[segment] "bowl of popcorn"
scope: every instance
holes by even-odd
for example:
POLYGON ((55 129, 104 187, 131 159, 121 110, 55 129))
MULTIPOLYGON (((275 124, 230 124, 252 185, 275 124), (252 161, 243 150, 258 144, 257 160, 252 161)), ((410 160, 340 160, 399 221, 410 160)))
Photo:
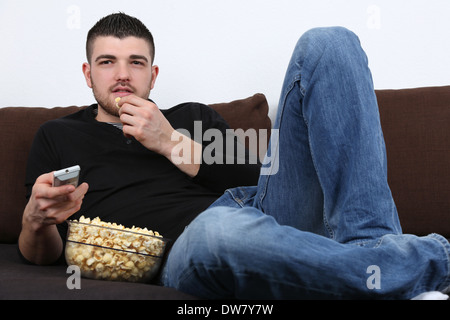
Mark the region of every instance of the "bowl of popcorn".
POLYGON ((100 218, 91 219, 82 217, 78 220, 68 221, 68 229, 65 253, 67 265, 75 265, 79 267, 81 275, 85 278, 135 282, 149 282, 157 273, 162 261, 167 242, 159 233, 137 227, 128 228, 114 223, 101 221, 100 218))

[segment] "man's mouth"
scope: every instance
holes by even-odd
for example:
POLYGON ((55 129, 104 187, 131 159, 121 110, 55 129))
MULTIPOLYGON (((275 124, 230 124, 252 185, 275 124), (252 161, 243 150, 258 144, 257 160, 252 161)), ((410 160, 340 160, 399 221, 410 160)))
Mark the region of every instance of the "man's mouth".
POLYGON ((112 91, 116 97, 123 97, 129 95, 133 93, 133 90, 127 87, 117 87, 112 91))

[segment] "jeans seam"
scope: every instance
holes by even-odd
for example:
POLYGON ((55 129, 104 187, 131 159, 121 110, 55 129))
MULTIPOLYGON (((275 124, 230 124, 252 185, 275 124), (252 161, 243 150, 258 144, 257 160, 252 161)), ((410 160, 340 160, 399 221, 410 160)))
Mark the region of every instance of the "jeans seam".
MULTIPOLYGON (((228 192, 236 203, 241 207, 244 207, 244 201, 242 201, 242 199, 235 196, 233 192, 232 192, 228 189, 225 191, 228 192)), ((240 192, 245 193, 245 188, 240 188, 240 192)))
MULTIPOLYGON (((311 157, 315 172, 317 176, 318 181, 322 190, 324 190, 323 185, 320 178, 318 173, 316 160, 313 152, 309 127, 309 124, 307 120, 304 115, 304 111, 303 109, 302 111, 302 117, 305 124, 308 129, 308 142, 310 150, 311 157)), ((331 239, 335 239, 335 235, 333 230, 328 221, 325 210, 325 198, 324 196, 324 201, 322 215, 323 219, 322 219, 326 230, 327 230, 331 239)), ((305 90, 299 81, 300 90, 304 98, 304 92, 306 92, 306 88, 305 90)), ((302 109, 304 108, 302 104, 302 109)))
MULTIPOLYGON (((309 291, 321 294, 325 294, 329 296, 333 296, 337 298, 343 297, 342 296, 342 294, 327 290, 314 287, 311 285, 307 286, 298 284, 299 283, 293 283, 292 281, 282 280, 277 278, 273 278, 267 275, 263 275, 268 279, 269 279, 271 283, 275 283, 280 285, 293 287, 298 288, 306 289, 309 291)), ((241 276, 250 277, 253 275, 248 272, 244 271, 236 271, 235 274, 237 277, 241 276)), ((256 273, 254 275, 261 276, 260 274, 256 273)), ((215 269, 219 270, 221 269, 217 268, 215 269)), ((297 297, 291 297, 294 298, 299 298, 297 297)))
MULTIPOLYGON (((292 81, 285 92, 282 96, 282 100, 281 98, 280 101, 279 107, 282 107, 279 111, 279 116, 278 129, 282 128, 281 127, 281 123, 283 119, 283 115, 285 110, 285 104, 287 97, 294 87, 296 82, 299 81, 300 75, 294 77, 294 81, 292 81)), ((258 200, 259 202, 259 206, 264 213, 263 204, 263 200, 265 197, 267 193, 267 188, 271 174, 269 173, 266 177, 263 188, 258 200)), ((277 149, 279 146, 279 141, 276 141, 277 145, 277 149)), ((273 143, 273 140, 270 142, 273 143)))

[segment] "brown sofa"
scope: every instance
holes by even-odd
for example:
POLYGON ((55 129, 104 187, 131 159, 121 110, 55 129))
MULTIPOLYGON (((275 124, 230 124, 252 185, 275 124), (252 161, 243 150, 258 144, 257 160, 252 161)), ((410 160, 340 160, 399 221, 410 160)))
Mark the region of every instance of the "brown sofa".
MULTIPOLYGON (((398 209, 404 232, 420 235, 436 232, 450 239, 450 86, 395 90, 377 90, 377 94, 380 110, 380 114, 388 152, 388 168, 389 180, 398 209)), ((9 107, 0 109, 0 166, 1 170, 0 189, 0 299, 187 299, 194 298, 174 290, 147 284, 135 284, 83 279, 81 285, 81 290, 68 290, 66 283, 68 276, 65 266, 36 266, 28 264, 21 260, 17 252, 17 240, 21 226, 21 216, 26 203, 24 183, 26 160, 33 136, 39 125, 45 121, 76 111, 79 107, 46 108, 9 107)), ((242 128, 269 129, 270 125, 267 102, 263 94, 259 94, 245 99, 233 102, 212 105, 228 122, 232 128, 242 128)))

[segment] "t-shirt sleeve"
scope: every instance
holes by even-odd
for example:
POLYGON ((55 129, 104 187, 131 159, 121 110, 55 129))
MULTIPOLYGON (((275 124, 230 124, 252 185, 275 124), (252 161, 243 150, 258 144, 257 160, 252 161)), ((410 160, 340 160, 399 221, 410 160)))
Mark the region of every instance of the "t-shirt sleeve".
POLYGON ((34 138, 30 151, 27 163, 25 184, 27 192, 26 195, 28 200, 31 194, 32 188, 37 178, 41 175, 45 173, 51 172, 59 168, 59 161, 54 146, 49 138, 50 134, 49 125, 45 124, 39 128, 34 138))

